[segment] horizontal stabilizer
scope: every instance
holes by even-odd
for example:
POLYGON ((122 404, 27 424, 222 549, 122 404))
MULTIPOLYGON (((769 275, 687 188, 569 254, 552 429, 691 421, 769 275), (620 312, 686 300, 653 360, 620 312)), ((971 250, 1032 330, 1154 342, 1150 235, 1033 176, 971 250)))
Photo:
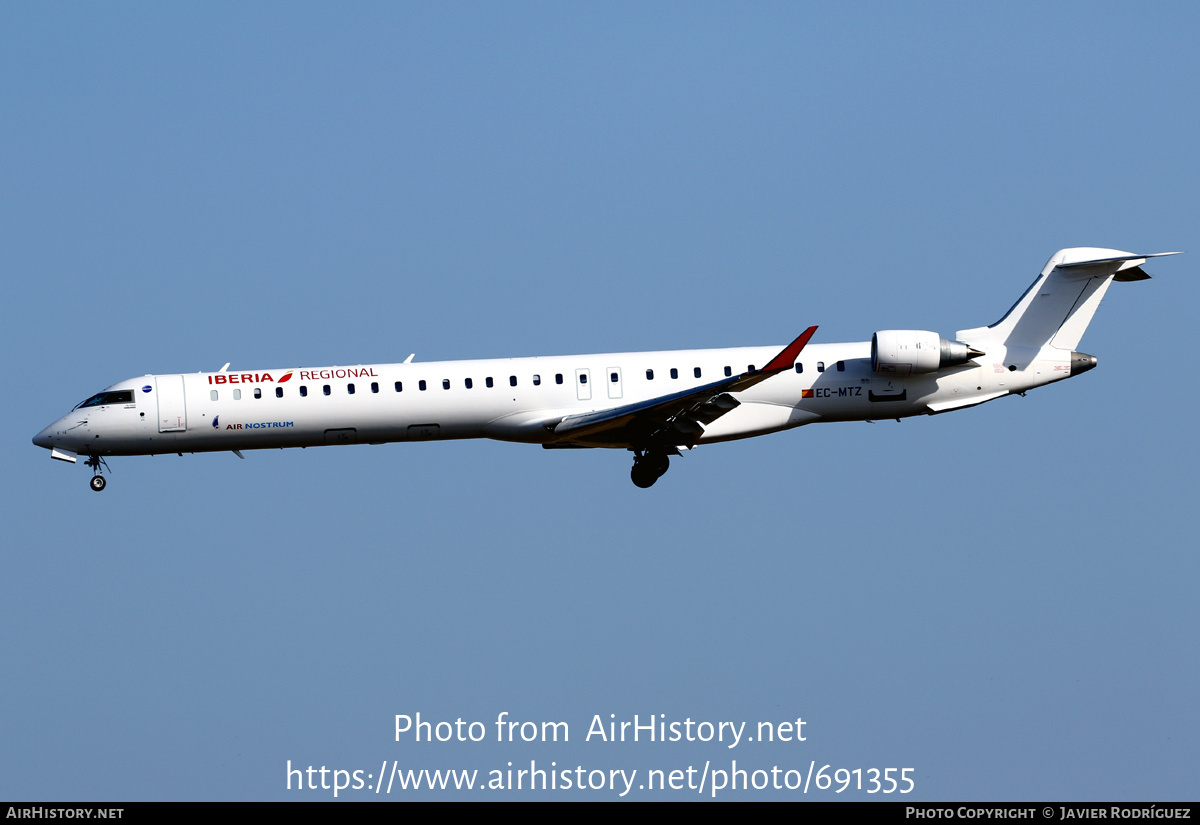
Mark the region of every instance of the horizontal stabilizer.
MULTIPOLYGON (((1155 253, 1139 255, 1133 254, 1127 254, 1118 256, 1094 258, 1058 263, 1058 268, 1064 269, 1114 263, 1121 263, 1126 265, 1119 268, 1118 271, 1127 267, 1132 268, 1144 263, 1147 258, 1170 256, 1180 254, 1182 252, 1169 252, 1165 253, 1155 253)), ((1084 250, 1064 250, 1063 252, 1080 251, 1084 250)))
POLYGON ((1147 280, 1152 277, 1139 266, 1135 266, 1128 269, 1124 269, 1120 271, 1114 276, 1114 280, 1120 282, 1130 282, 1142 280, 1147 280))

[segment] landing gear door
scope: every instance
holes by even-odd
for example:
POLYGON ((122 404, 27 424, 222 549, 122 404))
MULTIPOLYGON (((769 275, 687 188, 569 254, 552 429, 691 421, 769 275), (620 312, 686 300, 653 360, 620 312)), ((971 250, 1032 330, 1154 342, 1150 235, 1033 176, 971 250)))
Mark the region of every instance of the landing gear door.
POLYGON ((161 375, 156 377, 159 432, 174 432, 186 430, 186 411, 184 389, 184 379, 182 375, 161 375))

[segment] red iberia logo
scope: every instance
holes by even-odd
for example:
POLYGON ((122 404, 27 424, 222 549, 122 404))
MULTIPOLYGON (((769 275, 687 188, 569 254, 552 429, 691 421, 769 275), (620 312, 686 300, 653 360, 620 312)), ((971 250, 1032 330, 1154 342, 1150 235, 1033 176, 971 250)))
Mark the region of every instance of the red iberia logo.
MULTIPOLYGON (((208 384, 244 384, 268 382, 276 382, 270 373, 217 373, 208 375, 208 384)), ((289 370, 280 380, 280 382, 287 381, 291 376, 293 371, 289 370)))

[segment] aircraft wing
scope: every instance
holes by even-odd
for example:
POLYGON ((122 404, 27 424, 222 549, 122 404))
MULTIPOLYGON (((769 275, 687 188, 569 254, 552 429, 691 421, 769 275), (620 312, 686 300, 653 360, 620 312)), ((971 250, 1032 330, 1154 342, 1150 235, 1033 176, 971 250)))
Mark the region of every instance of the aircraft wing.
POLYGON ((593 445, 618 443, 651 446, 693 445, 703 432, 703 425, 710 423, 741 404, 731 393, 743 391, 781 372, 791 369, 798 355, 818 328, 811 326, 773 358, 766 366, 702 386, 630 404, 582 414, 567 416, 546 427, 554 433, 549 446, 593 445))

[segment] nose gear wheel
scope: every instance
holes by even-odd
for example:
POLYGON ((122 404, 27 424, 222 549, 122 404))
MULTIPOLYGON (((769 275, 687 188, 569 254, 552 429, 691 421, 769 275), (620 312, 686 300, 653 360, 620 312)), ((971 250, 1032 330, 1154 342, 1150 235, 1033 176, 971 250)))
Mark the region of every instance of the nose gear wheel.
POLYGON ((84 464, 92 468, 94 474, 89 483, 92 490, 99 492, 104 490, 107 483, 102 473, 101 467, 111 470, 101 456, 93 455, 84 464))

